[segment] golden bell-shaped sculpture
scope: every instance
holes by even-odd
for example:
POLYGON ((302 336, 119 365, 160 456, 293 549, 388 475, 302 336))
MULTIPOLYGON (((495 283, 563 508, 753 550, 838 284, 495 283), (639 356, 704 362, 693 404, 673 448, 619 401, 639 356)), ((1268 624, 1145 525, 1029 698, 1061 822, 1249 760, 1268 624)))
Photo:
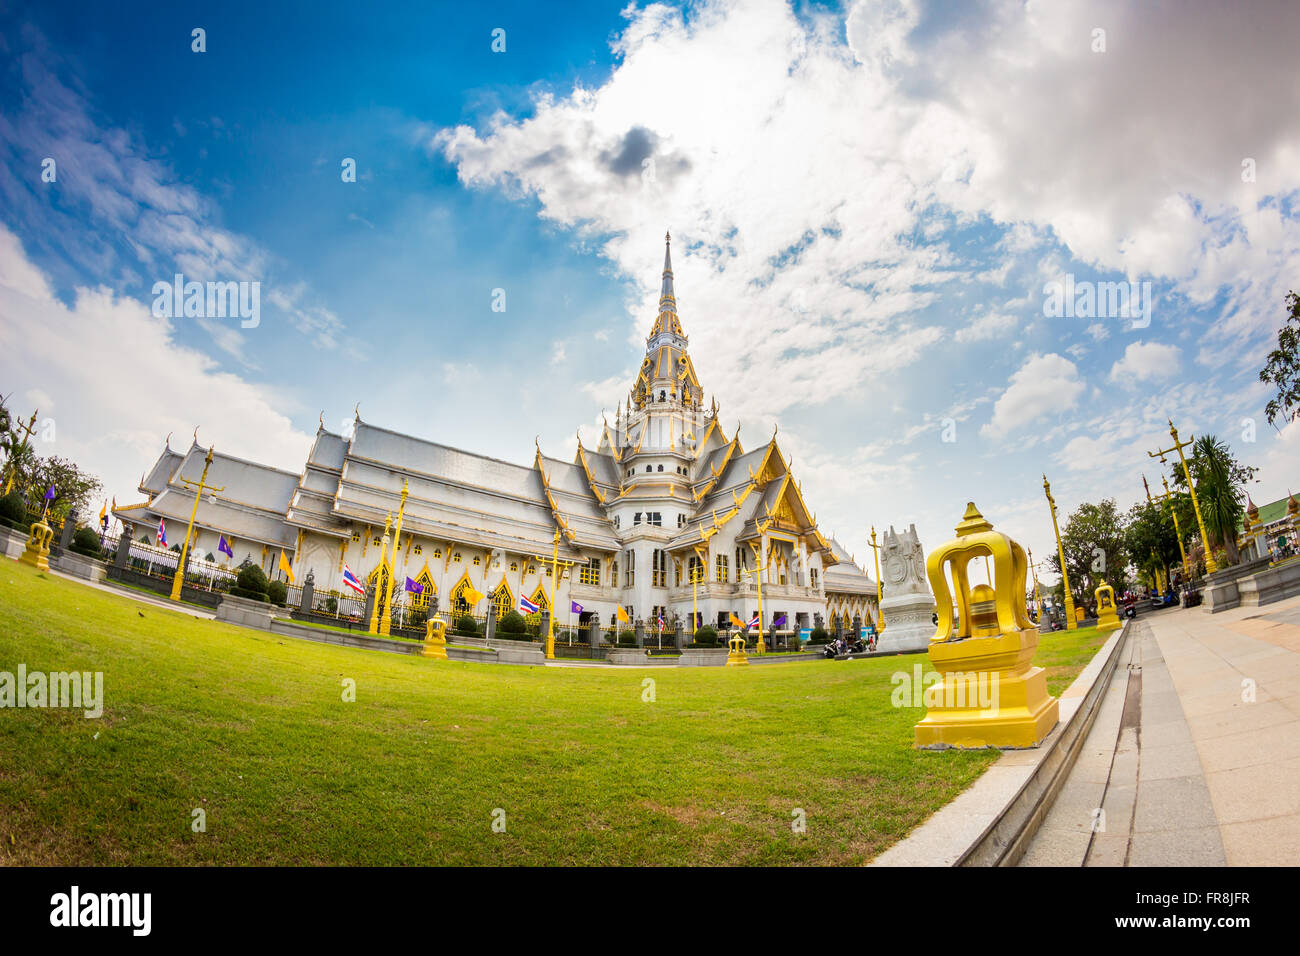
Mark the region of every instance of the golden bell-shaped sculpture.
POLYGON ((426 622, 426 635, 420 656, 444 660, 448 659, 445 636, 447 623, 438 617, 430 617, 426 622))
POLYGON ((24 552, 18 560, 43 571, 49 571, 48 561, 53 533, 52 529, 47 525, 43 517, 31 525, 24 552))
POLYGON ((1094 595, 1097 603, 1098 619, 1097 630, 1105 632, 1119 629, 1122 625, 1118 617, 1113 587, 1104 581, 1095 591, 1094 595))
POLYGON ((744 637, 740 632, 736 632, 728 641, 729 649, 726 666, 733 666, 748 665, 749 663, 746 651, 746 642, 744 637))
POLYGON ((1052 731, 1059 719, 1058 701, 1047 693, 1045 671, 1031 664, 1038 643, 1038 631, 1024 610, 1028 562, 1022 546, 994 529, 971 502, 956 529, 957 537, 932 551, 927 560, 927 576, 936 600, 938 627, 929 645, 929 656, 944 682, 926 692, 927 715, 915 728, 915 746, 930 748, 1035 747, 1052 731), (968 564, 979 556, 992 560, 992 583, 969 585, 968 564))

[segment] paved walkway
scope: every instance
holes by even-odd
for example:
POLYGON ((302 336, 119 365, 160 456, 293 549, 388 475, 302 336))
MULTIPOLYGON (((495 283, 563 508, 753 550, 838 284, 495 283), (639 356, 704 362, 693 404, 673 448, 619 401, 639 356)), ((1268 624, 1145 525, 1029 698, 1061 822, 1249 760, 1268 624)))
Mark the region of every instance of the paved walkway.
POLYGON ((1293 865, 1300 861, 1300 598, 1260 608, 1241 608, 1211 616, 1199 608, 1158 613, 1135 621, 1125 653, 1127 666, 1118 667, 1076 764, 1021 865, 1293 865))

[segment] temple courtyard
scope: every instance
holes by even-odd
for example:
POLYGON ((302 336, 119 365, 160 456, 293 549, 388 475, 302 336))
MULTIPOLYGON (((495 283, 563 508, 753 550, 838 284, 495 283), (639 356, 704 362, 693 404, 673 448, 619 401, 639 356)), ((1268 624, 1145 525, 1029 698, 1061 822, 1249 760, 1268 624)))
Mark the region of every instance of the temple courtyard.
MULTIPOLYGON (((0 672, 100 672, 103 676, 102 716, 52 707, 6 709, 0 722, 0 862, 8 864, 859 864, 869 862, 972 784, 998 757, 997 751, 935 752, 913 750, 913 729, 924 709, 891 706, 891 676, 929 663, 921 654, 856 661, 798 661, 740 668, 534 667, 443 661, 323 644, 225 624, 145 597, 96 588, 6 560, 0 568, 0 672)), ((1060 694, 1100 648, 1104 635, 1082 630, 1043 636, 1036 661, 1048 669, 1050 692, 1060 694)))

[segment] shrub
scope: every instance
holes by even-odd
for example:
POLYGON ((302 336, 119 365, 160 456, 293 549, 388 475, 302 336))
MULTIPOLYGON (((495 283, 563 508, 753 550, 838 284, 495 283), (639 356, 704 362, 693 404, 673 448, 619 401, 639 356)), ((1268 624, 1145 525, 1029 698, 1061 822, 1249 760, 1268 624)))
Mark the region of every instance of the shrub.
POLYGON ((269 601, 279 606, 284 607, 287 599, 287 585, 282 581, 276 580, 268 583, 266 595, 269 601))
POLYGON ((526 632, 529 637, 533 639, 539 639, 541 628, 540 621, 532 621, 526 623, 526 632))
POLYGON ((617 645, 625 647, 629 646, 634 647, 636 644, 635 635, 635 631, 631 629, 626 629, 619 632, 617 640, 617 645))
POLYGON ((338 601, 336 596, 328 595, 323 603, 325 611, 330 614, 336 614, 338 610, 338 601))
POLYGON ((231 588, 230 593, 235 596, 258 601, 267 601, 269 583, 264 572, 255 565, 249 564, 241 569, 237 576, 235 586, 231 588))
POLYGON ((81 528, 76 530, 69 548, 73 552, 94 558, 100 558, 102 554, 99 542, 99 538, 95 531, 89 528, 81 528))
POLYGON ((0 499, 0 518, 17 528, 24 527, 27 520, 26 506, 22 496, 18 491, 13 491, 9 494, 0 499))
POLYGON ((830 636, 828 631, 824 627, 818 626, 813 628, 810 636, 809 643, 813 645, 827 644, 830 636))
POLYGON ((465 614, 457 619, 454 631, 459 634, 467 636, 475 636, 478 632, 477 623, 472 615, 465 614))
POLYGON ((498 631, 504 636, 518 637, 522 638, 526 632, 526 622, 523 616, 516 610, 512 610, 503 615, 498 623, 498 631))
POLYGON ((801 648, 800 637, 798 633, 794 633, 789 636, 787 640, 787 650, 798 652, 801 648))
POLYGON ((705 625, 696 630, 692 644, 692 646, 699 647, 717 647, 718 643, 717 630, 711 626, 705 625))

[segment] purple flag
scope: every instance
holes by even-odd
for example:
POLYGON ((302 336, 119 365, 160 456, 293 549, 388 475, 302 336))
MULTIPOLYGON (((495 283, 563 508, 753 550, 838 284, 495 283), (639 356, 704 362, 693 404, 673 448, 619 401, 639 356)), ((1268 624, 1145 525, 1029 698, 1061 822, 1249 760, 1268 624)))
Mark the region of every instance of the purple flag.
POLYGON ((423 585, 415 581, 408 576, 405 578, 405 591, 418 595, 422 594, 423 589, 423 585))
POLYGON ((571 601, 571 613, 579 614, 583 613, 583 606, 575 601, 571 601))

